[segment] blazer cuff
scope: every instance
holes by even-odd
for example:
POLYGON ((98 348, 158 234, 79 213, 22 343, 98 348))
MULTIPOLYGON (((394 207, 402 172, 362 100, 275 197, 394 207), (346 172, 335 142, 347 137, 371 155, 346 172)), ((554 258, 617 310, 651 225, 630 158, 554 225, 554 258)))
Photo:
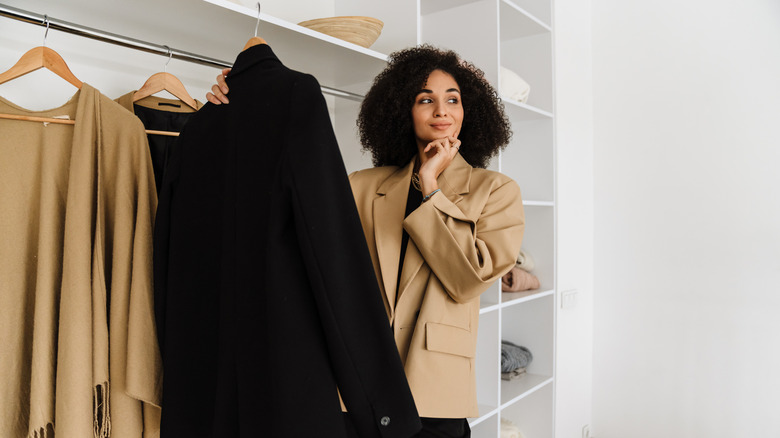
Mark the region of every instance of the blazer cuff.
POLYGON ((459 220, 474 223, 474 221, 467 217, 449 198, 440 191, 432 196, 426 203, 432 204, 436 209, 449 216, 459 220))

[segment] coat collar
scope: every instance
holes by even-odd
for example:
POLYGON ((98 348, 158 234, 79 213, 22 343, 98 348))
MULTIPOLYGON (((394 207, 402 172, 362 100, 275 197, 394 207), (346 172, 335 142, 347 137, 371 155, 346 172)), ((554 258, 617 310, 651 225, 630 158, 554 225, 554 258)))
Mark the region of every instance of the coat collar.
POLYGON ((269 60, 277 63, 282 64, 269 45, 265 44, 259 44, 250 47, 240 52, 235 61, 228 78, 234 77, 244 72, 254 65, 260 62, 269 60))
MULTIPOLYGON (((409 284, 422 265, 423 259, 414 242, 410 239, 405 257, 400 289, 398 285, 398 274, 405 210, 410 182, 415 160, 411 160, 406 166, 399 168, 379 186, 374 203, 373 214, 375 242, 381 270, 384 289, 388 302, 393 313, 397 300, 409 284)), ((472 167, 457 153, 452 162, 438 178, 438 184, 443 194, 455 205, 469 190, 472 167)))

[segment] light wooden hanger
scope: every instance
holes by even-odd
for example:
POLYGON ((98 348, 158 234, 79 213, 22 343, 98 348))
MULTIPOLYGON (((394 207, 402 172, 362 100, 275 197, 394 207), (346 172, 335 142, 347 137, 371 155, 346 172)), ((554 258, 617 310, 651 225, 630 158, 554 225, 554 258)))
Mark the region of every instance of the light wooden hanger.
MULTIPOLYGON (((83 84, 71 71, 62 57, 54 50, 45 46, 49 28, 49 23, 48 16, 44 16, 44 21, 46 25, 46 30, 43 45, 34 48, 23 54, 16 64, 6 71, 0 74, 0 84, 4 83, 35 71, 41 68, 46 68, 75 86, 80 89, 83 84)), ((31 121, 62 124, 75 124, 74 120, 19 115, 15 114, 0 114, 0 118, 7 119, 31 121)))
POLYGON ((0 74, 0 84, 7 82, 42 68, 46 68, 78 88, 81 88, 83 84, 71 71, 61 56, 54 50, 44 46, 38 46, 28 51, 8 70, 0 74))
POLYGON ((261 6, 260 2, 257 2, 257 9, 258 11, 257 16, 257 20, 255 29, 254 36, 249 39, 242 50, 243 51, 253 46, 261 44, 268 44, 263 38, 257 36, 257 33, 260 21, 260 14, 261 6))
MULTIPOLYGON (((167 61, 165 71, 156 73, 149 77, 140 89, 134 93, 132 100, 134 102, 162 91, 168 92, 189 106, 193 109, 197 110, 197 104, 194 98, 192 98, 180 80, 174 75, 167 72, 167 61)), ((169 54, 168 63, 172 56, 171 49, 167 46, 169 54)))
MULTIPOLYGON (((32 49, 27 52, 21 57, 17 63, 8 70, 0 74, 0 84, 7 82, 11 80, 45 67, 67 81, 80 89, 83 84, 70 70, 61 56, 55 51, 45 46, 49 28, 49 23, 48 16, 44 15, 44 21, 46 28, 43 45, 32 49)), ((0 119, 5 119, 58 124, 75 125, 76 121, 71 119, 30 116, 15 114, 8 114, 0 113, 0 119)), ((179 136, 177 132, 146 130, 146 134, 155 134, 171 136, 179 136)))
POLYGON ((49 23, 48 16, 44 15, 44 21, 46 28, 43 44, 28 51, 8 70, 0 74, 0 84, 4 83, 42 68, 46 68, 75 86, 80 89, 83 84, 71 71, 61 56, 55 50, 45 47, 49 29, 49 23))

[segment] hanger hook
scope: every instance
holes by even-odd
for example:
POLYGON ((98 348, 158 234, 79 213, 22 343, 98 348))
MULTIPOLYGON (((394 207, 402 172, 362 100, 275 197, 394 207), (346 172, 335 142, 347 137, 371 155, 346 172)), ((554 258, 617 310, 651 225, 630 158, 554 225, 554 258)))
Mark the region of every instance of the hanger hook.
POLYGON ((44 24, 46 27, 43 43, 43 46, 46 46, 46 42, 50 26, 50 22, 48 18, 48 15, 44 15, 44 24))
POLYGON ((168 59, 165 64, 164 68, 164 72, 167 72, 167 67, 172 57, 172 51, 170 47, 166 45, 162 45, 167 49, 168 53, 168 59))
POLYGON ((257 37, 258 30, 260 22, 260 18, 261 4, 260 2, 257 2, 257 20, 255 29, 254 36, 257 37))

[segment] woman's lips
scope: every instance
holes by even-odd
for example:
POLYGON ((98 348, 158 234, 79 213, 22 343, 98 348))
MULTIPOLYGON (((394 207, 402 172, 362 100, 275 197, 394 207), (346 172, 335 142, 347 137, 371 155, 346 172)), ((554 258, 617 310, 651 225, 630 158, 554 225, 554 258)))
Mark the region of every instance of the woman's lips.
POLYGON ((445 130, 449 128, 452 124, 450 123, 438 123, 434 124, 431 124, 430 126, 438 130, 445 130))

